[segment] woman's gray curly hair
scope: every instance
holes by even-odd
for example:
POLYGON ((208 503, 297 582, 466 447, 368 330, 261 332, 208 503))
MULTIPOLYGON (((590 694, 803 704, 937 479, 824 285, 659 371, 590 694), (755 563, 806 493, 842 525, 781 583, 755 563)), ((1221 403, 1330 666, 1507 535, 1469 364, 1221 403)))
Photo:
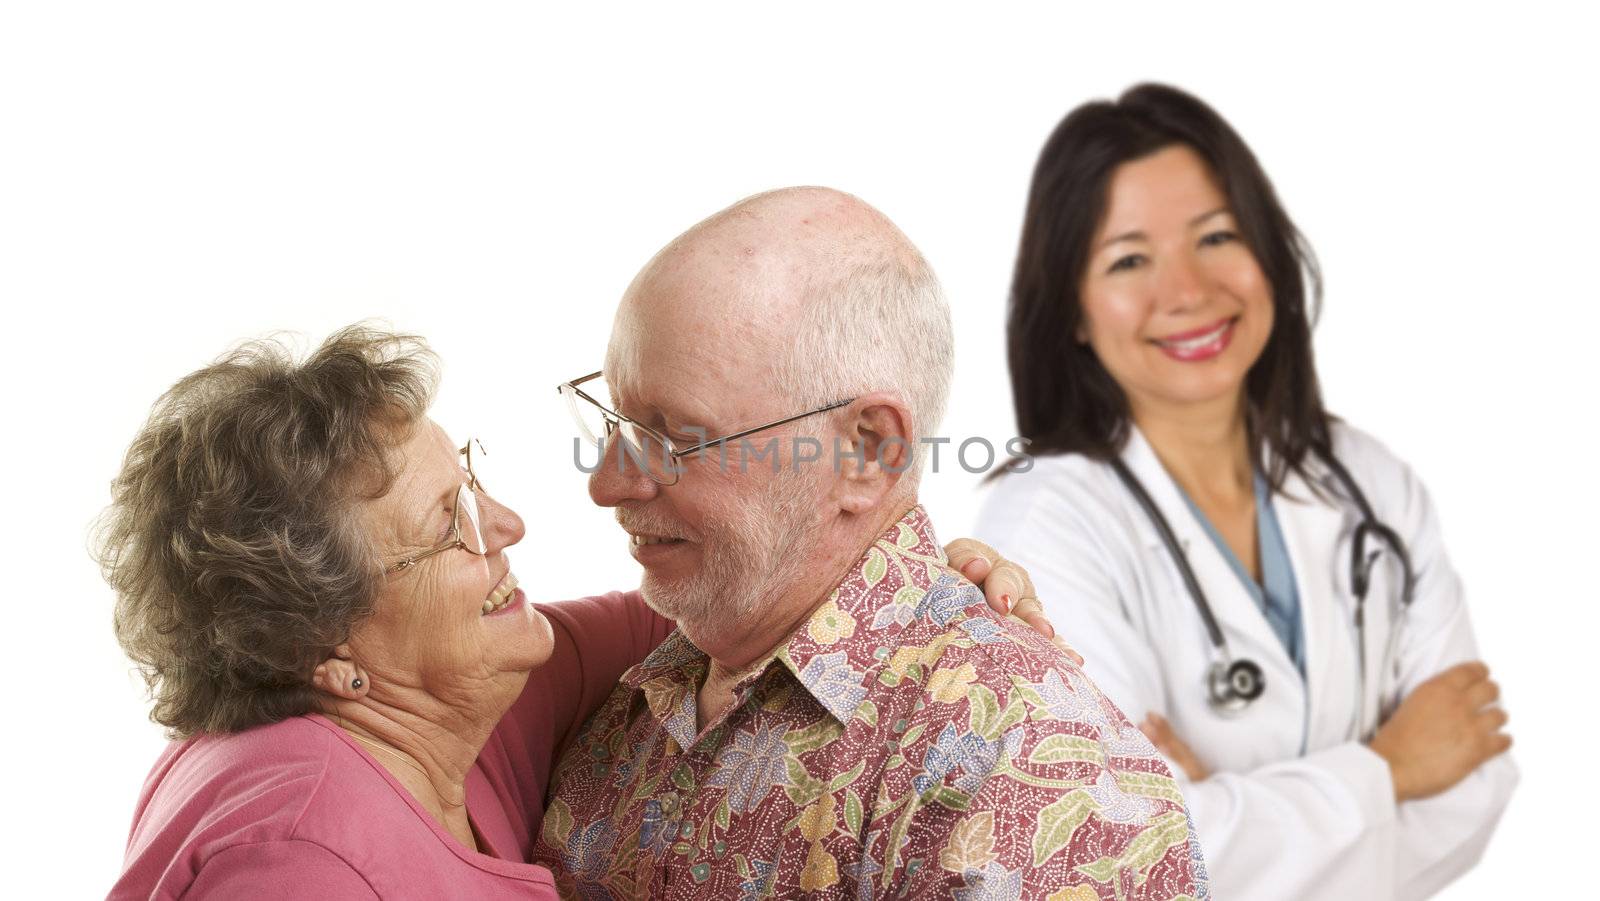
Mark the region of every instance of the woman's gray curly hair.
POLYGON ((178 382, 158 400, 112 484, 113 501, 100 520, 95 553, 116 596, 114 622, 117 638, 146 681, 154 701, 151 718, 176 736, 241 730, 314 710, 310 675, 372 610, 383 569, 356 518, 359 500, 385 494, 394 478, 387 454, 426 413, 437 383, 437 359, 421 339, 359 324, 337 331, 301 362, 281 340, 249 341, 178 382))

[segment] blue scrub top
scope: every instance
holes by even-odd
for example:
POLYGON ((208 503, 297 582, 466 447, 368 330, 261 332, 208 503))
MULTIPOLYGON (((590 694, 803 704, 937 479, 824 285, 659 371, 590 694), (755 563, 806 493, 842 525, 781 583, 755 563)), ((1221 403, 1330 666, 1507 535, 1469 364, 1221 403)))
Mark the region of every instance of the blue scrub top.
POLYGON ((1300 603, 1291 561, 1271 500, 1271 493, 1265 478, 1258 472, 1254 478, 1254 487, 1258 542, 1261 561, 1262 583, 1255 581, 1206 516, 1179 486, 1179 492, 1222 555, 1256 603, 1304 680, 1305 674, 1303 628, 1300 603))

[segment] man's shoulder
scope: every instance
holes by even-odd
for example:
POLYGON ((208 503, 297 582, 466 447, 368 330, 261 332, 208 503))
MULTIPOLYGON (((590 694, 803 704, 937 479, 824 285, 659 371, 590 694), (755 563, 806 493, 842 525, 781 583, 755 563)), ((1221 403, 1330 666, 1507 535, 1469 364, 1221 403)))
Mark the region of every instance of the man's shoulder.
POLYGON ((907 629, 879 679, 886 691, 900 691, 894 746, 903 764, 885 771, 883 777, 910 799, 900 830, 916 836, 905 855, 938 862, 971 891, 979 884, 1010 885, 1026 872, 1031 883, 1065 885, 1088 877, 1105 883, 1122 870, 1182 887, 1193 887, 1189 826, 1178 784, 1150 742, 1061 651, 1026 626, 998 617, 984 607, 935 630, 923 625, 907 629))
POLYGON ((1061 650, 1023 622, 1001 616, 988 607, 980 588, 948 567, 940 566, 941 574, 927 587, 918 587, 908 596, 879 609, 870 630, 889 625, 884 638, 874 641, 873 658, 882 668, 873 690, 898 688, 907 681, 937 690, 944 696, 952 695, 945 676, 934 677, 948 670, 960 671, 962 683, 1009 690, 1015 682, 1041 681, 1051 674, 1075 667, 1061 650), (892 629, 896 618, 904 628, 892 629))
POLYGON ((1024 624, 1000 617, 986 607, 937 630, 908 629, 903 644, 892 653, 879 682, 891 687, 907 681, 921 691, 913 720, 941 726, 930 738, 952 727, 958 737, 969 733, 1014 745, 1010 751, 1028 753, 1051 735, 1065 736, 1048 743, 1052 751, 1033 754, 1037 763, 1075 762, 1107 766, 1114 757, 1127 764, 1139 759, 1159 763, 1159 753, 1093 681, 1059 649, 1024 624))
POLYGON ((1008 687, 1019 680, 1037 681, 1066 668, 1075 668, 1067 655, 1025 623, 999 615, 989 608, 976 587, 962 578, 967 593, 961 610, 943 620, 922 618, 895 637, 893 650, 888 654, 888 668, 898 677, 927 682, 933 674, 945 669, 971 667, 974 683, 996 688, 1008 687))

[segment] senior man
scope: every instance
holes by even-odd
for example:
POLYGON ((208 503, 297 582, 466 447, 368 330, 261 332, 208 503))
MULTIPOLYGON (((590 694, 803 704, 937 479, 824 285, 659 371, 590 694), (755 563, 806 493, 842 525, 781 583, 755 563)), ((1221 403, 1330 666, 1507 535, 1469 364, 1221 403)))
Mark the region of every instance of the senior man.
POLYGON ((787 897, 815 891, 842 897, 1177 898, 1204 895, 1203 865, 1174 779, 1149 743, 1055 646, 991 612, 977 589, 947 566, 917 496, 922 442, 940 420, 952 367, 950 319, 931 271, 911 243, 880 213, 848 194, 813 187, 759 194, 699 224, 658 253, 629 287, 617 313, 603 373, 563 387, 607 449, 589 484, 594 502, 614 509, 644 570, 643 597, 679 627, 650 657, 629 672, 559 763, 536 857, 557 867, 567 891, 587 897, 787 897))

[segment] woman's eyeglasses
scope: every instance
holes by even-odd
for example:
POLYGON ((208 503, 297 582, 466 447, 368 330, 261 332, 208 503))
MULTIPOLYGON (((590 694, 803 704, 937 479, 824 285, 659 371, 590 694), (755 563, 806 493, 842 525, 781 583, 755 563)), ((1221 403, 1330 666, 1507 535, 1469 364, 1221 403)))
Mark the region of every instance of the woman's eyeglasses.
POLYGON ((479 556, 485 555, 488 549, 481 530, 481 516, 476 493, 483 490, 474 467, 473 446, 477 446, 479 461, 486 453, 481 443, 475 439, 469 439, 459 452, 465 459, 467 481, 459 486, 453 506, 451 536, 447 541, 422 553, 405 558, 391 565, 390 572, 403 571, 432 556, 458 548, 479 556))

